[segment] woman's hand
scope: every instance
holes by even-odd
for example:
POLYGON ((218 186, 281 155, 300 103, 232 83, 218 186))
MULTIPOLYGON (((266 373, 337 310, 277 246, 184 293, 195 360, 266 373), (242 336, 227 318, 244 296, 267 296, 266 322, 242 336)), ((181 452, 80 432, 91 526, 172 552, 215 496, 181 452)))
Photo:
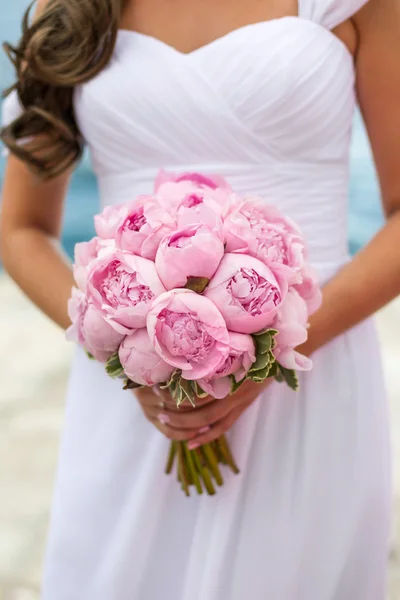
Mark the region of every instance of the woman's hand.
MULTIPOLYGON (((172 413, 177 412, 176 404, 172 399, 168 392, 161 390, 157 387, 143 387, 134 391, 135 396, 139 402, 146 417, 158 430, 171 440, 184 441, 194 437, 198 432, 198 428, 179 427, 175 425, 175 427, 170 427, 172 413)), ((195 411, 192 407, 182 406, 179 410, 180 413, 188 412, 188 408, 195 411)), ((199 402, 204 402, 204 400, 199 400, 199 402)))
POLYGON ((146 417, 169 439, 181 441, 190 440, 188 448, 193 449, 216 439, 229 430, 242 414, 257 398, 264 390, 269 383, 261 385, 248 381, 233 395, 220 400, 216 400, 209 396, 203 399, 197 399, 195 409, 187 403, 178 409, 177 408, 169 393, 158 388, 141 388, 135 392, 146 417))

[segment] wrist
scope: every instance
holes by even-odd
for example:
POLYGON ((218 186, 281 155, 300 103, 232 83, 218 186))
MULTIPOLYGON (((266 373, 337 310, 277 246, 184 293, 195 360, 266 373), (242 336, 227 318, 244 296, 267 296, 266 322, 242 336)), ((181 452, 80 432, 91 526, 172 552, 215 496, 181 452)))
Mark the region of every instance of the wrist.
POLYGON ((314 316, 310 319, 310 324, 308 330, 308 336, 306 341, 302 344, 296 348, 296 351, 305 356, 309 357, 324 344, 323 337, 320 333, 322 329, 316 324, 314 316))

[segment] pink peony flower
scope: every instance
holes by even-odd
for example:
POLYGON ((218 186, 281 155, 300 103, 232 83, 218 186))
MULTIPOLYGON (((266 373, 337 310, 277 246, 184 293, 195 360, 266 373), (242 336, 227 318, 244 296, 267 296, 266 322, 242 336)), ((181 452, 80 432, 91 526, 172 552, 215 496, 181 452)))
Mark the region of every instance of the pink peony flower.
POLYGON ((297 352, 295 348, 307 340, 308 312, 306 304, 299 294, 292 288, 290 288, 286 297, 278 312, 272 327, 279 332, 275 337, 276 346, 273 352, 276 359, 284 368, 304 371, 312 369, 312 361, 306 357, 297 352))
MULTIPOLYGON (((87 349, 95 348, 100 351, 104 351, 110 354, 116 351, 124 338, 124 335, 119 333, 108 323, 104 319, 92 305, 88 305, 83 325, 87 349)), ((95 356, 95 353, 91 353, 95 356)))
POLYGON ((322 303, 322 294, 317 275, 313 268, 308 264, 301 270, 301 281, 293 286, 306 303, 308 312, 309 316, 310 315, 317 311, 320 307, 322 303))
POLYGON ((125 251, 128 251, 151 260, 155 259, 158 246, 163 237, 174 230, 176 226, 176 222, 172 215, 162 208, 155 198, 149 196, 145 197, 140 197, 138 201, 127 208, 125 215, 121 220, 115 234, 117 247, 125 251))
POLYGON ((223 193, 219 194, 219 198, 212 197, 202 192, 192 192, 184 196, 182 201, 176 206, 176 216, 179 229, 193 224, 203 224, 213 230, 217 230, 222 239, 223 234, 223 226, 222 215, 224 203, 228 201, 230 196, 223 193))
POLYGON ((147 327, 151 341, 157 352, 167 363, 181 370, 184 378, 190 380, 210 377, 229 354, 229 336, 224 319, 212 301, 187 289, 179 289, 170 291, 155 299, 147 317, 147 327))
POLYGON ((74 287, 68 305, 68 313, 72 323, 66 333, 67 339, 76 343, 82 346, 96 358, 99 362, 106 362, 111 355, 117 350, 124 337, 113 329, 104 319, 93 306, 88 304, 85 294, 74 287))
POLYGON ((108 252, 112 251, 115 247, 114 240, 104 240, 98 237, 94 237, 89 242, 76 243, 74 251, 74 261, 73 270, 75 282, 84 293, 86 290, 87 275, 89 267, 92 261, 99 257, 106 256, 108 252))
POLYGON ((271 324, 286 295, 288 287, 286 280, 282 277, 277 278, 267 266, 259 260, 251 256, 239 254, 225 254, 217 271, 203 294, 216 304, 224 318, 230 331, 241 333, 255 333, 263 329, 271 324))
POLYGON ((236 382, 241 381, 245 376, 256 359, 254 342, 251 336, 238 333, 229 332, 229 355, 217 369, 211 378, 207 379, 201 379, 199 382, 200 387, 206 392, 213 397, 219 399, 223 398, 230 394, 232 383, 230 376, 234 376, 236 382))
POLYGON ((282 215, 276 208, 266 205, 261 200, 249 199, 235 205, 227 214, 224 223, 224 228, 227 252, 236 252, 250 255, 256 257, 275 271, 283 271, 291 284, 301 280, 299 273, 305 264, 306 252, 304 240, 298 228, 293 222, 282 215))
POLYGON ((209 279, 213 276, 224 254, 224 245, 220 238, 207 227, 200 225, 191 225, 164 238, 158 249, 155 263, 159 277, 167 290, 186 286, 189 277, 199 277, 209 279))
POLYGON ((155 351, 151 343, 147 330, 144 328, 136 331, 124 339, 119 349, 119 357, 125 373, 130 380, 140 385, 152 386, 159 383, 167 382, 175 368, 166 363, 155 351))
POLYGON ((69 341, 73 341, 83 346, 85 342, 85 337, 83 331, 83 321, 88 305, 86 297, 84 293, 74 287, 72 290, 71 296, 68 302, 68 314, 71 321, 71 326, 66 331, 66 336, 69 341))
POLYGON ((127 210, 127 206, 124 202, 124 204, 106 206, 100 214, 95 215, 94 219, 95 229, 98 236, 103 239, 107 239, 114 238, 118 225, 125 215, 127 210))
POLYGON ((94 260, 89 270, 87 284, 87 298, 103 316, 119 333, 130 334, 134 330, 145 326, 147 314, 153 300, 165 290, 157 274, 154 263, 147 259, 118 251, 114 251, 105 258, 94 260))
POLYGON ((233 193, 231 188, 223 178, 216 176, 206 176, 195 173, 186 173, 178 175, 172 174, 162 171, 156 179, 155 188, 158 200, 163 207, 177 215, 178 221, 178 227, 196 223, 203 223, 211 228, 222 227, 221 214, 233 193))

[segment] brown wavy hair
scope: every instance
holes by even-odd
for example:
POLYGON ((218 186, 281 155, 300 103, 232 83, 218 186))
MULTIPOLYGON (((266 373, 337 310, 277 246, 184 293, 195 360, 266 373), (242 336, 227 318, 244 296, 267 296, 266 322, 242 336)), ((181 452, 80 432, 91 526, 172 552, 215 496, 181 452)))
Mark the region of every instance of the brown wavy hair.
POLYGON ((50 0, 31 24, 30 13, 35 1, 28 8, 22 21, 22 36, 17 46, 6 43, 2 45, 15 67, 17 78, 16 83, 6 91, 5 95, 16 89, 23 110, 22 115, 1 130, 0 138, 13 154, 23 161, 43 179, 50 179, 63 172, 79 160, 83 149, 83 141, 74 115, 73 102, 73 88, 91 79, 105 67, 112 55, 120 22, 123 0, 50 0))

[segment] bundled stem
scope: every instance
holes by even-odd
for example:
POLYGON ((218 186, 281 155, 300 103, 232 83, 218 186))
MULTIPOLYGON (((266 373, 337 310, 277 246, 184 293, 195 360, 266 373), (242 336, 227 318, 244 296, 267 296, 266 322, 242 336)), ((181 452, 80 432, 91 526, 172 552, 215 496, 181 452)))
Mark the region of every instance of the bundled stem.
POLYGON ((175 458, 177 451, 177 447, 178 443, 176 441, 172 441, 171 445, 165 472, 167 473, 165 474, 170 474, 172 471, 173 466, 175 458))
POLYGON ((190 496, 186 461, 185 460, 183 447, 183 443, 178 444, 178 476, 181 483, 186 496, 190 496))
POLYGON ((223 435, 218 439, 218 443, 221 449, 221 451, 227 463, 235 474, 239 474, 240 471, 235 462, 229 445, 224 435, 223 435))
POLYGON ((234 460, 228 443, 224 435, 220 438, 209 444, 204 445, 194 450, 189 450, 187 442, 180 442, 172 441, 165 471, 168 475, 172 472, 175 462, 177 463, 177 473, 178 479, 186 496, 190 496, 190 488, 194 487, 198 494, 203 494, 203 487, 209 496, 216 494, 215 485, 221 486, 224 484, 219 465, 224 465, 229 466, 233 473, 238 474, 239 470, 234 460))

